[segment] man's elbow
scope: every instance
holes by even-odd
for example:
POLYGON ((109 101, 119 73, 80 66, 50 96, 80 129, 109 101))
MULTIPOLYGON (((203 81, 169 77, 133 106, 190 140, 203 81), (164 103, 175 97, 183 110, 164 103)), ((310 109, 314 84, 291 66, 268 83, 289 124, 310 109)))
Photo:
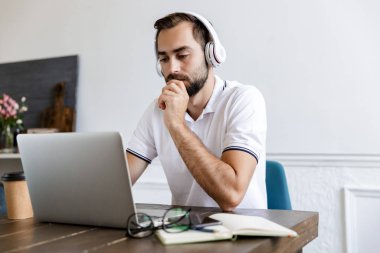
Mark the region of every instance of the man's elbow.
POLYGON ((241 202, 244 196, 244 193, 235 192, 230 194, 229 194, 228 198, 227 198, 222 201, 221 201, 218 203, 220 207, 223 211, 233 211, 241 202))

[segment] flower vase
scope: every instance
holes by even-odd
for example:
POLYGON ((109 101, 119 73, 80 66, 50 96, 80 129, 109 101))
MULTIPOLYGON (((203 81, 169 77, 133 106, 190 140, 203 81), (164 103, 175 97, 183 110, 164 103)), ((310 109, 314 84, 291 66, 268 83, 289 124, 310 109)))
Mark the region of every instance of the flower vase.
POLYGON ((12 153, 14 149, 14 138, 13 133, 9 125, 5 125, 3 129, 1 129, 0 140, 0 152, 3 153, 12 153))

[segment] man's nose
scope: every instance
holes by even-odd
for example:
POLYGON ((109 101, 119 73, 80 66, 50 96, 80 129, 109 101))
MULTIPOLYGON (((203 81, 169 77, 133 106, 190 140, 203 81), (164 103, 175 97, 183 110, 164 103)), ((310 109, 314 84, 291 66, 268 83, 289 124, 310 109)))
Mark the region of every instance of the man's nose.
POLYGON ((169 73, 176 73, 180 71, 180 63, 179 61, 175 59, 171 59, 169 62, 169 73))

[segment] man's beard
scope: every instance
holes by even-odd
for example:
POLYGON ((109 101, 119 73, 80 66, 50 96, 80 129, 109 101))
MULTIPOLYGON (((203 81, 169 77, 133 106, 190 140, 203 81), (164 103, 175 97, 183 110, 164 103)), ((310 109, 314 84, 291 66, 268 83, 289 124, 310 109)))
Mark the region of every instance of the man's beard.
POLYGON ((190 98, 191 97, 197 94, 203 87, 207 80, 209 72, 209 70, 206 65, 206 64, 199 66, 194 72, 194 74, 190 76, 182 74, 177 73, 169 74, 165 79, 166 83, 167 82, 174 79, 176 80, 185 81, 190 84, 189 85, 185 87, 190 98))

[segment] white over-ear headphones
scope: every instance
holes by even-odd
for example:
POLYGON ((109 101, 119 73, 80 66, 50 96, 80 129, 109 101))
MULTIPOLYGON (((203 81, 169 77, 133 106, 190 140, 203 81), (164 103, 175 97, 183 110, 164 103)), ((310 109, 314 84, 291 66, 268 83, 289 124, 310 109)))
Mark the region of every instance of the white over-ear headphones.
MULTIPOLYGON (((207 19, 200 15, 196 13, 192 12, 180 12, 183 13, 188 14, 193 16, 203 23, 202 24, 206 27, 206 28, 209 32, 212 38, 212 41, 207 42, 204 49, 205 53, 205 57, 208 64, 213 67, 217 67, 221 65, 226 59, 226 52, 218 37, 216 32, 209 21, 207 19)), ((157 60, 156 68, 157 72, 161 77, 163 76, 161 68, 160 62, 161 61, 157 60)))

